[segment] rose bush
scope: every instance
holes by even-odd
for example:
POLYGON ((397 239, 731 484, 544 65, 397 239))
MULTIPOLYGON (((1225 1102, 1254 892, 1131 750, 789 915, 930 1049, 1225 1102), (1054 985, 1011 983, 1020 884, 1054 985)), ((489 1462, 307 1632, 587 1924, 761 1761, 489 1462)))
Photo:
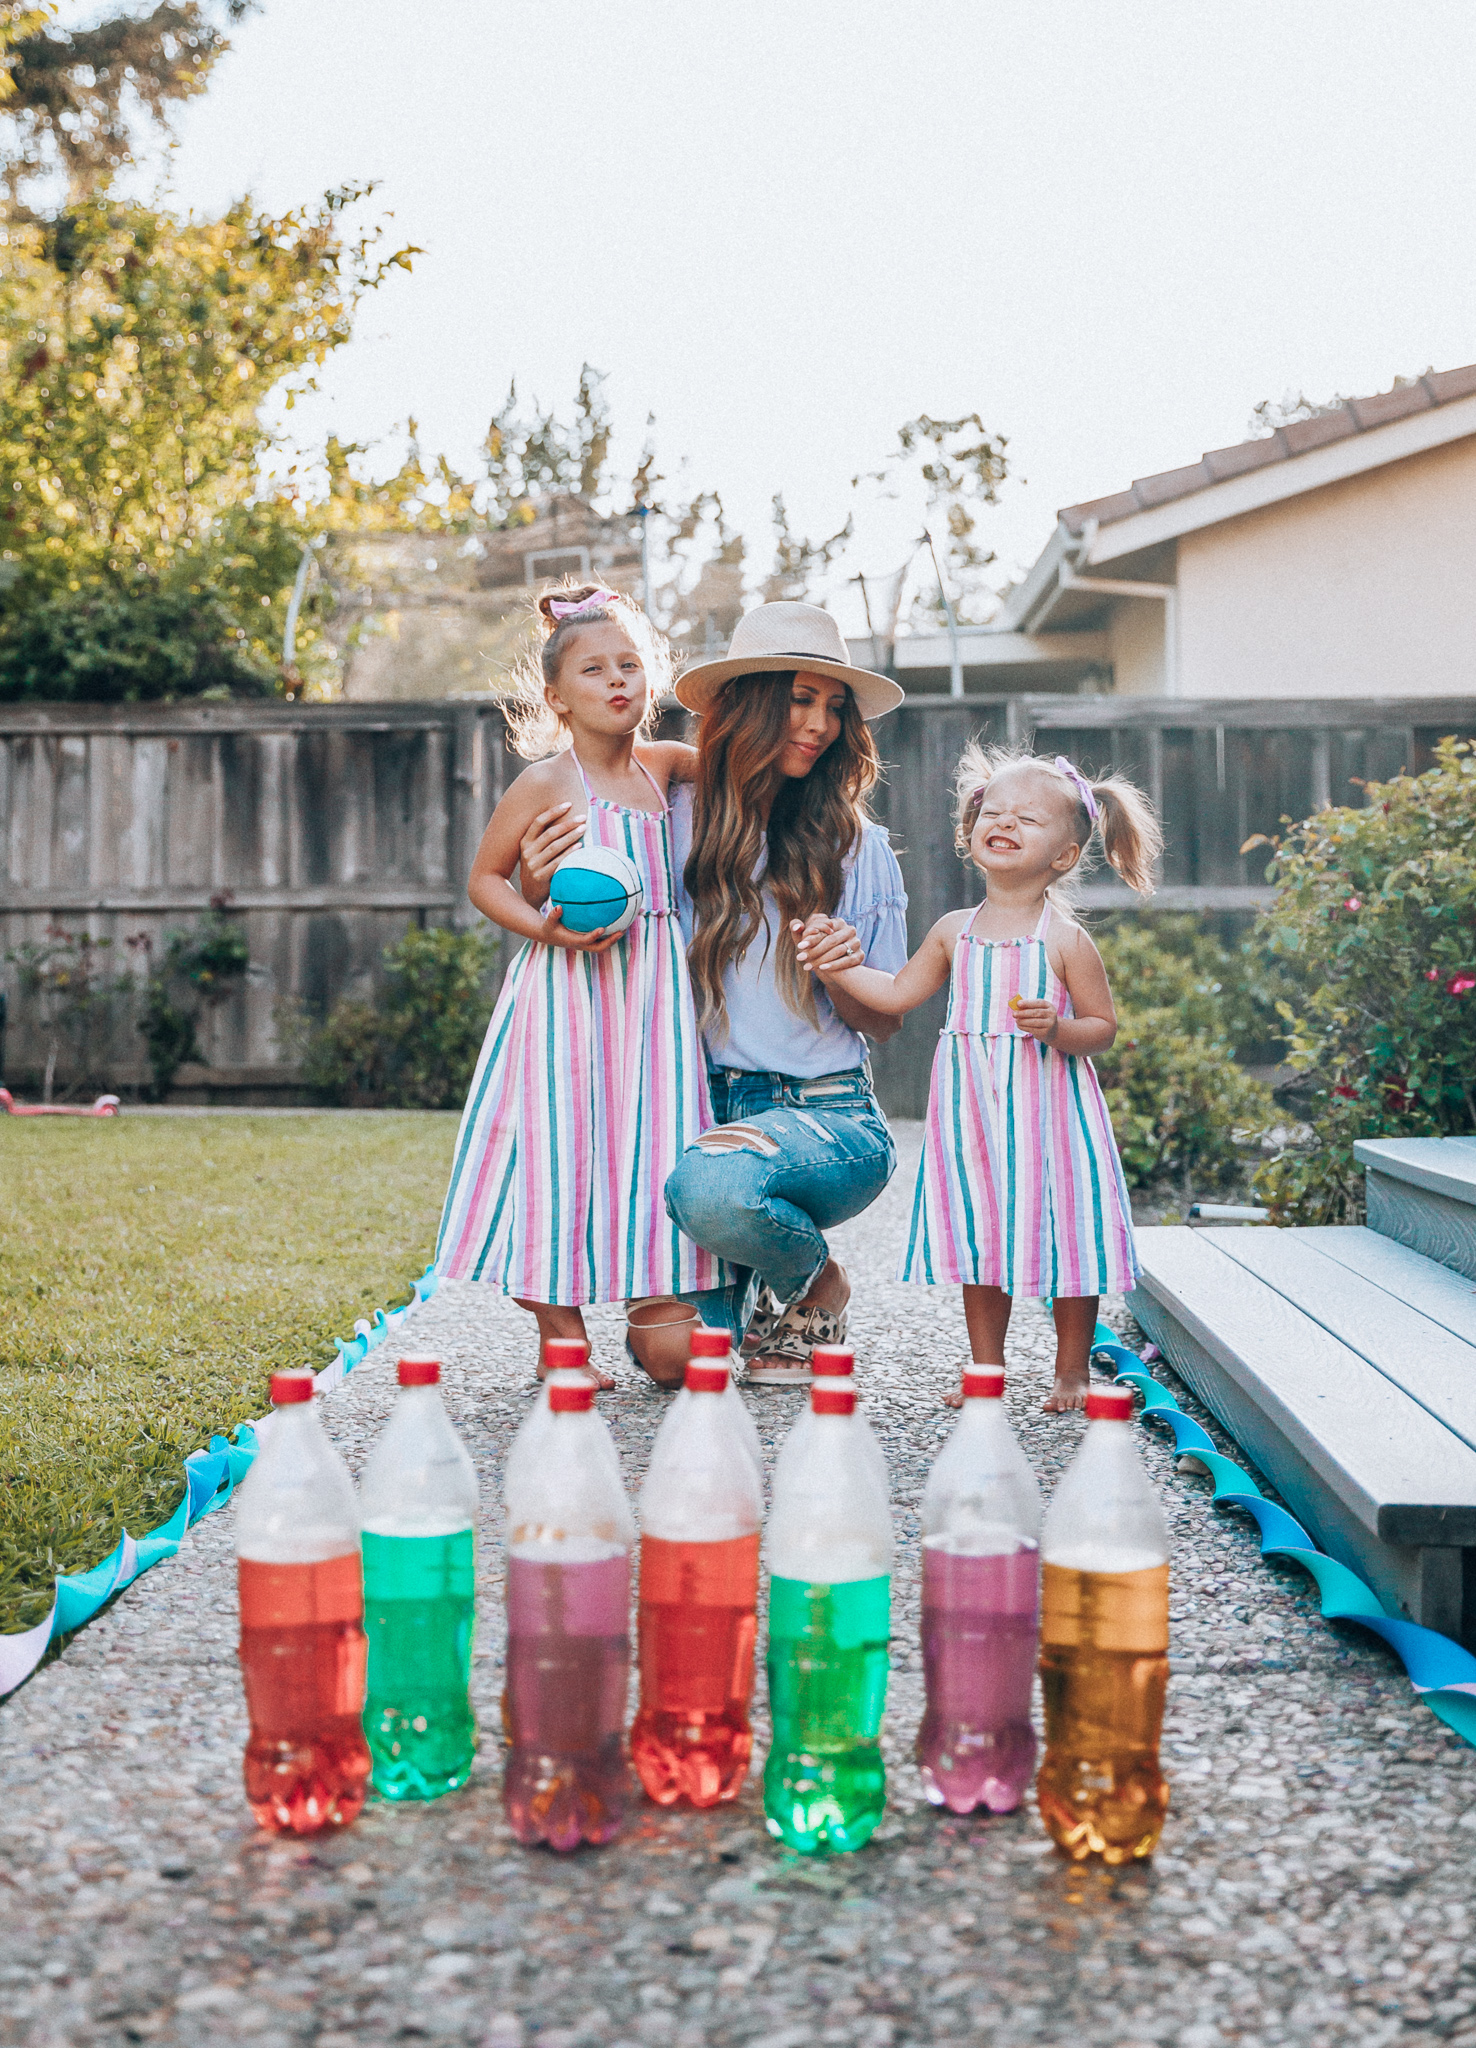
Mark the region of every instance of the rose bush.
POLYGON ((1278 894, 1259 931, 1274 955, 1295 963, 1304 992, 1279 1006, 1287 1032, 1287 1062, 1306 1078, 1310 1139, 1284 1151, 1260 1170, 1254 1185, 1279 1222, 1315 1223, 1362 1220, 1362 1175, 1351 1150, 1359 1136, 1460 1134, 1476 1129, 1476 757, 1469 743, 1447 738, 1427 772, 1367 786, 1365 808, 1332 807, 1297 826, 1277 844, 1269 872, 1278 894))

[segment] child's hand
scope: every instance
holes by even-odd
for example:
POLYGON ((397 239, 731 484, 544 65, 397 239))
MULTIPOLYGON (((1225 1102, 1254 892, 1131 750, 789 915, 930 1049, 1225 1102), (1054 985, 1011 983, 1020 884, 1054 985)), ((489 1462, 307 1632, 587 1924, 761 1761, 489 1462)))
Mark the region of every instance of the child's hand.
POLYGON ((543 912, 540 941, 560 949, 596 953, 606 952, 618 942, 624 933, 606 933, 603 928, 588 932, 577 932, 565 929, 562 924, 562 905, 554 903, 543 912))
POLYGON ((532 821, 520 842, 519 855, 522 889, 525 899, 537 908, 545 899, 552 874, 560 859, 582 840, 587 820, 582 816, 572 820, 567 816, 572 804, 566 802, 538 814, 532 821))
POLYGON ((864 965, 864 956, 852 925, 817 912, 803 926, 798 919, 792 922, 791 929, 796 938, 798 960, 821 979, 864 965))
POLYGON ((1054 1042, 1062 1020, 1054 1005, 1048 1002, 1017 996, 1010 998, 1009 1006, 1021 1031, 1047 1045, 1054 1042))

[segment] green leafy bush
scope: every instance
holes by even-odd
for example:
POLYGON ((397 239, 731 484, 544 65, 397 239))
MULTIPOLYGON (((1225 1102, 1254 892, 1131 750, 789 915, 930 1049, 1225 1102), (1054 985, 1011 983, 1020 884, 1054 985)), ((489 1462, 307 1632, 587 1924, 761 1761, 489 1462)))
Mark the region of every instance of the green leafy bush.
POLYGON ((356 1106, 460 1108, 468 1089, 492 1008, 490 980, 499 955, 497 940, 481 931, 413 930, 384 952, 388 986, 379 1004, 344 998, 334 1008, 322 1029, 307 1036, 303 1051, 304 1078, 325 1100, 356 1106))
POLYGON ((1112 1050, 1096 1059, 1128 1183, 1134 1187, 1174 1178, 1189 1187, 1221 1187, 1233 1182, 1245 1168, 1245 1147, 1270 1120, 1274 1108, 1269 1090, 1238 1066, 1227 1040, 1206 1030, 1186 1029, 1182 1012, 1168 1006, 1144 1010, 1121 1008, 1118 1036, 1112 1050))
MULTIPOLYGON (((163 959, 149 971, 144 987, 139 1029, 145 1040, 153 1081, 153 1099, 162 1100, 167 1094, 179 1065, 202 1058, 196 1031, 204 1009, 223 1000, 232 985, 250 970, 249 946, 242 927, 225 914, 222 897, 191 931, 171 931, 166 938, 163 959)), ((149 948, 148 939, 129 942, 149 948)))
POLYGON ((1142 1011, 1172 1008, 1183 1031, 1209 1034, 1227 1041, 1240 1057, 1279 1055, 1286 1028, 1279 1009, 1300 991, 1295 963, 1272 953, 1257 930, 1234 942, 1226 942, 1194 915, 1149 913, 1120 915, 1094 932, 1120 1010, 1142 1011))
POLYGON ((45 592, 0 621, 0 701, 46 700, 100 703, 274 695, 277 672, 247 644, 245 631, 216 594, 183 588, 168 590, 138 579, 131 584, 45 592))
POLYGON ((1246 1167, 1245 1147, 1269 1121, 1274 1109, 1269 1091, 1237 1065, 1237 1048, 1273 1044, 1278 1032, 1274 995, 1283 984, 1248 944, 1228 945, 1194 916, 1141 914, 1117 920, 1094 935, 1106 966, 1119 1016, 1119 1035, 1110 1051, 1096 1059, 1128 1183, 1138 1187, 1173 1179, 1188 1188, 1222 1188, 1238 1180, 1246 1167))
POLYGON ((1254 1185, 1279 1222, 1359 1221, 1362 1211, 1361 1175, 1351 1149, 1358 1136, 1452 1134, 1476 1130, 1476 761, 1468 744, 1451 739, 1439 744, 1435 766, 1424 774, 1367 786, 1367 807, 1326 809, 1278 842, 1271 870, 1278 896, 1263 925, 1273 953, 1294 963, 1305 993, 1281 1006, 1288 1039, 1288 1063, 1307 1078, 1310 1137, 1261 1168, 1254 1185))

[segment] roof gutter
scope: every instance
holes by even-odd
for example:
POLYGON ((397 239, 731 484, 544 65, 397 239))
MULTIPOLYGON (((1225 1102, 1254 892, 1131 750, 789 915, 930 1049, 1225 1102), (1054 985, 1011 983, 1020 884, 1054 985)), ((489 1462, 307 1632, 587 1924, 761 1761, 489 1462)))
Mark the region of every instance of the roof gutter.
POLYGON ((1079 536, 1073 536, 1062 522, 1035 567, 1043 574, 1032 575, 1020 589, 1018 610, 1011 606, 1009 623, 1014 629, 1035 635, 1046 628, 1058 597, 1069 590, 1104 596, 1156 600, 1164 604, 1164 695, 1178 696, 1180 675, 1178 594, 1176 584, 1078 574, 1076 564, 1089 556, 1098 531, 1096 520, 1087 520, 1079 536))

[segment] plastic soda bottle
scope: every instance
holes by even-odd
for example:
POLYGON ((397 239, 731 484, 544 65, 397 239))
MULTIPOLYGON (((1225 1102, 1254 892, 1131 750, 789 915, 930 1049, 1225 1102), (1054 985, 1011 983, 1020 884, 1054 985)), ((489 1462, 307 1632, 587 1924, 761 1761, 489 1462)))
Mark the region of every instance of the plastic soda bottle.
POLYGON ((773 1735, 764 1775, 764 1804, 769 1832, 803 1855, 851 1850, 866 1843, 885 1811, 885 1774, 879 1741, 887 1684, 892 1537, 886 1498, 878 1489, 851 1385, 813 1384, 810 1397, 811 1416, 795 1455, 780 1461, 769 1528, 770 1587, 768 1673, 773 1735))
POLYGON ((657 1434, 640 1500, 641 1556, 639 1615, 640 1708, 631 1735, 632 1760, 649 1797, 664 1806, 684 1798, 698 1809, 735 1799, 747 1775, 753 1744, 749 1713, 753 1682, 762 1486, 745 1434, 729 1407, 730 1339, 726 1330, 695 1329, 685 1379, 657 1434))
POLYGON ((321 1425, 311 1373, 282 1373, 270 1377, 273 1416, 236 1500, 241 1663, 251 1727, 244 1764, 245 1792, 260 1827, 305 1835, 354 1821, 366 1797, 371 1762, 362 1726, 366 1661, 357 1505, 349 1472, 321 1425))
POLYGON ((1086 1400, 1088 1427, 1076 1457, 1055 1490, 1044 1524, 1041 1663, 1047 1746, 1036 1789, 1042 1816, 1054 1840, 1075 1861, 1094 1855, 1113 1865, 1150 1855, 1158 1840, 1169 1802, 1158 1754, 1168 1675, 1168 1541, 1161 1510, 1131 1440, 1132 1392, 1116 1388, 1091 1391, 1086 1400))
POLYGON ((594 1387, 587 1381, 548 1388, 549 1426, 506 1479, 508 1674, 503 1712, 510 1748, 504 1776, 504 1807, 518 1840, 562 1849, 610 1840, 622 1826, 629 1794, 629 1773, 623 1738, 629 1667, 630 1566, 635 1527, 607 1426, 594 1411, 594 1387))
MULTIPOLYGON (((854 1387, 854 1350, 844 1346, 815 1346, 812 1355, 812 1385, 854 1387)), ((868 1469, 884 1503, 889 1500, 889 1477, 883 1450, 861 1406, 858 1393, 854 1425, 859 1435, 868 1469)), ((775 1473, 776 1488, 787 1464, 802 1456, 813 1421, 813 1409, 807 1402, 781 1447, 775 1473)))
POLYGON ((1039 1487, 1004 1413, 1004 1369, 973 1366, 963 1374, 963 1402, 955 1428, 931 1469, 922 1503, 923 1550, 922 1637, 927 1704, 915 1747, 927 1798, 962 1815, 981 1805, 998 1814, 1015 1810, 1033 1774, 1036 1744, 1029 1714, 1037 1651, 1040 1508, 1039 1487))
POLYGON ((373 1757, 373 1788, 388 1800, 433 1798, 466 1784, 476 1752, 476 1724, 469 1697, 474 1617, 476 1479, 472 1463, 449 1418, 439 1389, 440 1360, 419 1356, 400 1358, 397 1371, 401 1394, 363 1473, 360 1496, 368 1673, 364 1724, 373 1757))

